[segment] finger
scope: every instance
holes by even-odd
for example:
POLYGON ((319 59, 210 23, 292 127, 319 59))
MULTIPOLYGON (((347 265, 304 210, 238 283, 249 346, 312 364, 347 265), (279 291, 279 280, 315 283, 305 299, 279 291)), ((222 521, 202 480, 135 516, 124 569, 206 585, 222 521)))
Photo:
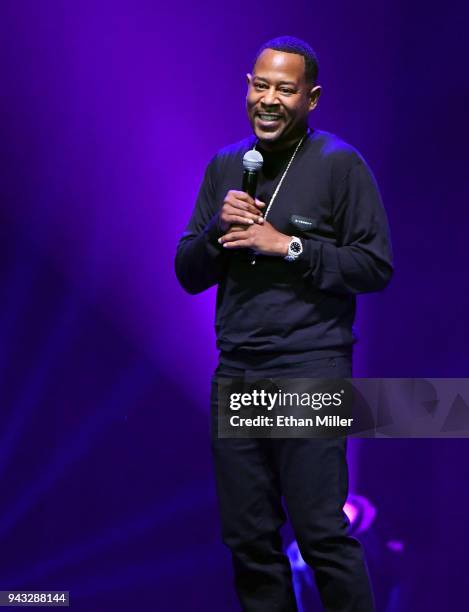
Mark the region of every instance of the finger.
POLYGON ((247 210, 252 210, 250 211, 256 212, 260 209, 255 205, 255 199, 251 197, 248 193, 242 191, 230 190, 227 194, 225 198, 225 203, 232 204, 237 203, 237 206, 241 207, 247 210))
POLYGON ((231 190, 230 189, 230 194, 236 199, 244 201, 252 205, 254 205, 254 199, 247 193, 243 191, 231 190))
POLYGON ((259 211, 252 212, 248 212, 245 208, 242 208, 230 205, 227 209, 226 212, 227 215, 234 215, 243 218, 247 219, 251 219, 253 222, 257 222, 259 218, 259 211))
POLYGON ((248 194, 242 191, 230 190, 227 194, 225 198, 225 202, 229 204, 238 203, 238 205, 247 209, 252 209, 254 212, 256 209, 255 202, 253 198, 248 194))
POLYGON ((259 214, 259 208, 254 205, 255 204, 248 203, 242 200, 235 200, 228 202, 228 205, 238 210, 246 211, 246 214, 251 214, 257 217, 259 214))
POLYGON ((256 198, 255 201, 255 205, 260 208, 265 207, 265 203, 260 200, 256 198))
POLYGON ((226 242, 222 245, 223 247, 228 249, 245 248, 250 248, 250 245, 247 240, 236 240, 234 241, 226 242))
POLYGON ((244 226, 245 230, 247 225, 248 226, 253 225, 255 221, 251 218, 242 216, 235 214, 231 214, 226 216, 226 220, 230 225, 234 225, 238 224, 244 226))
POLYGON ((222 236, 217 240, 221 244, 234 241, 247 239, 250 236, 245 232, 247 231, 239 231, 231 232, 231 231, 226 234, 222 236))

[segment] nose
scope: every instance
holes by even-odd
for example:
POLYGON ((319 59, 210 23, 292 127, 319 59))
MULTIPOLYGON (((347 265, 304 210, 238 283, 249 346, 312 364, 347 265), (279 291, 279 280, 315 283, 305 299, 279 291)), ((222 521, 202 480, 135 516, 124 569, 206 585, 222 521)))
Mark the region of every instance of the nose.
POLYGON ((270 107, 276 105, 278 105, 279 102, 277 98, 277 93, 275 87, 270 87, 269 89, 264 91, 264 94, 261 100, 261 104, 270 107))

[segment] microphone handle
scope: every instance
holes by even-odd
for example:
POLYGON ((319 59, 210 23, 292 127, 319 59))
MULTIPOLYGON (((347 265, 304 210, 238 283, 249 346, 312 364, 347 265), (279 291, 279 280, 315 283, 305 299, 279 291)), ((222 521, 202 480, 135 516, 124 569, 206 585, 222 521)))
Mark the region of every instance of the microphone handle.
POLYGON ((247 193, 255 200, 256 194, 257 183, 258 175, 258 171, 243 170, 243 191, 247 193))

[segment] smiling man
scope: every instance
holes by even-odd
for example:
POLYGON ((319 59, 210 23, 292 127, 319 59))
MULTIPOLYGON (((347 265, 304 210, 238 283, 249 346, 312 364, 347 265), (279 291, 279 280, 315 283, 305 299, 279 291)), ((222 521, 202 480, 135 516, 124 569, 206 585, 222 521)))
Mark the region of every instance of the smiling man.
POLYGON ((392 276, 391 249, 387 220, 376 183, 366 162, 355 149, 330 133, 308 127, 308 114, 316 108, 320 94, 317 58, 308 44, 296 38, 284 37, 269 41, 258 51, 252 73, 247 75, 247 112, 254 135, 223 149, 209 162, 193 213, 176 251, 176 273, 183 288, 194 294, 218 284, 216 315, 217 346, 220 351, 219 363, 212 381, 212 446, 224 541, 232 553, 236 588, 243 610, 250 612, 297 611, 289 562, 283 551, 280 529, 286 520, 283 499, 302 555, 312 569, 326 611, 368 612, 374 609, 370 584, 360 543, 348 535, 348 521, 343 511, 348 485, 345 439, 230 439, 217 437, 218 378, 351 378, 356 294, 384 289, 392 276), (244 154, 254 148, 263 155, 263 167, 259 173, 257 200, 241 190, 244 154))

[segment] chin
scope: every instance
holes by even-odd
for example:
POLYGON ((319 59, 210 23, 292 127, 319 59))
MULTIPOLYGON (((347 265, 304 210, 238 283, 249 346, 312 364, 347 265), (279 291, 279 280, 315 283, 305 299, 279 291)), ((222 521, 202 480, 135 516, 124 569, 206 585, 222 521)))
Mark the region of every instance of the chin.
POLYGON ((282 135, 282 132, 269 132, 255 129, 254 131, 259 140, 271 143, 273 143, 281 139, 282 135))

